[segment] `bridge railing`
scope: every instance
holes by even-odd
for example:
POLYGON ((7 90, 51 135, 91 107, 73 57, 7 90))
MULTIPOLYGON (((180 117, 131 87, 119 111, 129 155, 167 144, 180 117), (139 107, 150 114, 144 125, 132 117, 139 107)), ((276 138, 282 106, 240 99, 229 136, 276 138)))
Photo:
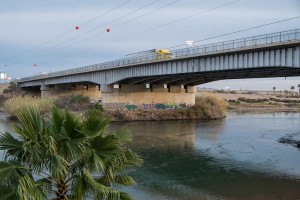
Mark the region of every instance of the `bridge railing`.
POLYGON ((281 32, 251 37, 223 42, 216 43, 205 45, 193 47, 172 51, 173 55, 175 58, 179 57, 199 55, 209 53, 222 51, 226 51, 236 49, 266 45, 277 43, 287 42, 295 40, 300 40, 300 29, 296 29, 296 30, 281 32))
MULTIPOLYGON (((192 47, 174 50, 172 52, 172 58, 182 58, 184 57, 201 55, 209 53, 226 51, 251 47, 255 47, 260 46, 273 44, 300 40, 300 29, 296 29, 294 30, 274 33, 262 35, 240 39, 221 42, 211 44, 192 47)), ((82 67, 66 70, 40 75, 33 76, 19 79, 20 82, 38 79, 42 79, 48 77, 52 77, 61 76, 94 71, 118 67, 135 64, 140 64, 158 60, 156 55, 147 55, 147 56, 127 58, 93 65, 82 67)))

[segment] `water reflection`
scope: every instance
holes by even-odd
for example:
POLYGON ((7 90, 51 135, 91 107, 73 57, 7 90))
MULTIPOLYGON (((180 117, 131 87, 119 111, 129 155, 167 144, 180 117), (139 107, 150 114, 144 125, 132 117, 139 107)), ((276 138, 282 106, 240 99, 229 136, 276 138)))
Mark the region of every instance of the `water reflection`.
POLYGON ((194 155, 181 151, 165 152, 154 150, 142 153, 146 163, 142 169, 132 173, 139 183, 138 188, 156 194, 163 194, 170 199, 206 199, 210 198, 231 199, 296 199, 300 194, 298 190, 300 185, 298 180, 291 180, 285 177, 274 177, 262 173, 249 170, 243 170, 224 165, 216 159, 201 153, 194 155))
MULTIPOLYGON (((171 200, 226 199, 267 200, 280 199, 289 200, 300 199, 300 155, 300 150, 292 146, 278 143, 278 138, 288 135, 300 138, 299 113, 272 113, 268 114, 248 113, 231 113, 226 119, 207 121, 170 121, 148 122, 113 123, 112 130, 125 125, 132 131, 133 137, 132 148, 141 154, 144 160, 144 166, 135 171, 129 172, 139 184, 135 187, 125 188, 135 199, 142 200, 171 200)), ((0 125, 2 129, 9 129, 9 125, 4 116, 0 116, 0 125)))
POLYGON ((112 125, 114 129, 124 126, 128 127, 131 130, 133 138, 132 146, 137 150, 154 149, 163 151, 174 150, 186 150, 193 151, 195 148, 195 128, 193 125, 189 126, 186 126, 186 121, 165 121, 157 122, 145 121, 140 122, 115 123, 112 125))
MULTIPOLYGON (((277 139, 286 134, 300 135, 299 114, 291 113, 290 115, 285 113, 267 114, 246 114, 234 113, 225 119, 212 121, 179 121, 157 122, 142 122, 126 123, 133 133, 133 148, 141 153, 144 160, 144 166, 140 169, 131 173, 137 180, 139 184, 135 187, 127 190, 133 194, 136 199, 262 199, 300 199, 300 170, 299 165, 300 161, 299 150, 290 146, 279 144, 277 139)), ((121 124, 114 124, 115 128, 121 124)))

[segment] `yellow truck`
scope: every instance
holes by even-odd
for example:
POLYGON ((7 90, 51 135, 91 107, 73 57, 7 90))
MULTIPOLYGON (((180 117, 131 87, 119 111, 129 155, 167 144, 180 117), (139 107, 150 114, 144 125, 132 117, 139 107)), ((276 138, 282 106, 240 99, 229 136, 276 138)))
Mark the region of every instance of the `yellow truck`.
POLYGON ((169 50, 163 49, 155 49, 155 51, 157 55, 157 59, 160 60, 168 59, 172 58, 172 54, 169 50))
POLYGON ((151 49, 153 50, 149 50, 135 53, 126 55, 124 56, 129 57, 141 57, 154 56, 155 54, 156 59, 159 60, 169 59, 172 58, 172 54, 170 50, 164 49, 151 49))

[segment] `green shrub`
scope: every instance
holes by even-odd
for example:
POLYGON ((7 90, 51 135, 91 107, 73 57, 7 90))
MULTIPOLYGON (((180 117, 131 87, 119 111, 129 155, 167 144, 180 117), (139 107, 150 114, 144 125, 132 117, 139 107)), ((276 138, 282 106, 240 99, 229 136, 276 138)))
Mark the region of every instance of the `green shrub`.
POLYGON ((89 107, 90 110, 99 110, 103 112, 103 105, 98 103, 94 103, 96 104, 90 104, 89 107))

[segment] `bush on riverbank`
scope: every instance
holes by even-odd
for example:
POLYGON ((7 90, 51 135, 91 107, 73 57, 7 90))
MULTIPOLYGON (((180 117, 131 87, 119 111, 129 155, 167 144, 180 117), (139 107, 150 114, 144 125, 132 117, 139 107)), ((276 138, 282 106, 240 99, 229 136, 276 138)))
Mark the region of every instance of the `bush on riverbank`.
POLYGON ((85 110, 89 107, 90 101, 89 97, 85 96, 82 94, 71 94, 73 95, 61 96, 56 99, 55 99, 54 103, 57 107, 62 108, 67 108, 73 111, 80 111, 85 110))
POLYGON ((188 108, 188 114, 193 118, 213 119, 220 118, 224 117, 228 106, 228 103, 218 95, 210 93, 201 93, 200 95, 196 96, 195 103, 195 105, 188 108))
POLYGON ((49 113, 53 104, 52 100, 50 99, 41 99, 40 97, 36 97, 28 95, 24 96, 14 96, 6 101, 4 104, 4 111, 8 114, 13 118, 17 116, 21 111, 22 110, 29 107, 33 108, 37 110, 42 114, 49 113))

